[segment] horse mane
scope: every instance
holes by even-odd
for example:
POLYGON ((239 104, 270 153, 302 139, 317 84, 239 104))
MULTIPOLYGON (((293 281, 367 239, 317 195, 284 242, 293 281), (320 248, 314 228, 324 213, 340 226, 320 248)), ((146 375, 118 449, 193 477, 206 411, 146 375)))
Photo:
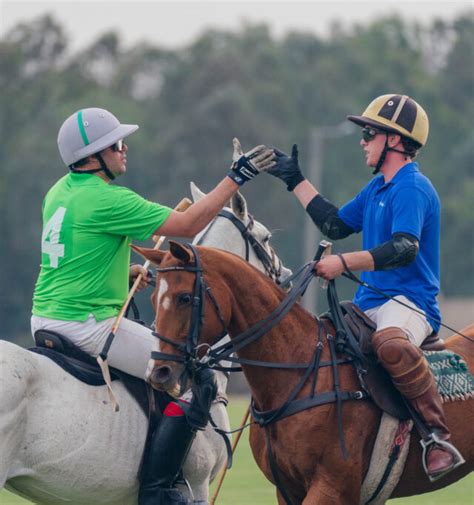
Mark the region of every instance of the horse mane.
POLYGON ((241 257, 234 253, 216 248, 203 246, 196 246, 205 264, 209 261, 212 265, 213 270, 219 271, 222 275, 234 278, 236 272, 246 275, 254 276, 260 281, 269 289, 281 300, 286 296, 286 292, 266 275, 241 257))
MULTIPOLYGON (((200 256, 203 261, 204 270, 210 267, 206 264, 211 263, 211 269, 218 272, 225 278, 232 282, 244 278, 248 278, 253 275, 255 281, 259 281, 264 289, 270 290, 271 294, 280 302, 287 296, 286 292, 267 276, 262 272, 239 256, 234 253, 215 248, 202 246, 197 246, 200 256), (237 271, 239 275, 236 275, 237 271)), ((309 312, 298 303, 293 306, 293 310, 298 312, 298 317, 302 323, 306 318, 309 323, 314 320, 314 315, 309 312)), ((256 295, 255 290, 251 294, 256 295)), ((251 288, 255 288, 254 284, 251 288)))

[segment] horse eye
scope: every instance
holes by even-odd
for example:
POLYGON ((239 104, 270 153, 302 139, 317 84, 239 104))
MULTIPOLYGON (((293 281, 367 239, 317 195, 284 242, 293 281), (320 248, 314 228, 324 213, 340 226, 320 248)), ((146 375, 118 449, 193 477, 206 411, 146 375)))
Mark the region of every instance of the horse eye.
POLYGON ((177 305, 179 306, 183 306, 188 305, 191 303, 192 299, 192 295, 189 293, 183 293, 177 296, 177 305))

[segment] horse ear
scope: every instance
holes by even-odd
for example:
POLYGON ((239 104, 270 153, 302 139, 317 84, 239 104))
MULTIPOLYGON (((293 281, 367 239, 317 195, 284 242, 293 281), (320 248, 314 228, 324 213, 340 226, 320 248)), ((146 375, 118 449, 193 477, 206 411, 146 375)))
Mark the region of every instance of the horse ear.
POLYGON ((160 264, 163 258, 166 253, 162 251, 156 249, 139 247, 132 244, 131 247, 134 251, 141 255, 152 263, 158 265, 160 264))
POLYGON ((177 242, 169 240, 169 246, 171 254, 177 259, 184 263, 191 263, 194 259, 191 251, 183 245, 177 242))
POLYGON ((237 191, 233 196, 231 200, 231 207, 234 213, 239 219, 245 223, 248 219, 247 203, 245 199, 241 193, 237 191))
POLYGON ((200 190, 198 186, 193 182, 191 180, 190 185, 191 194, 194 202, 195 203, 200 200, 206 196, 206 194, 200 190))

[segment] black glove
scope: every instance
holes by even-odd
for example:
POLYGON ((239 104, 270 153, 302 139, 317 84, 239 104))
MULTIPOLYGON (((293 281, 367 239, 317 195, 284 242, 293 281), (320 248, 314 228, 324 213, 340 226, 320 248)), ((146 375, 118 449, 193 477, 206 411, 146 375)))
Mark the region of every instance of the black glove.
POLYGON ((207 368, 196 371, 193 378, 192 390, 193 396, 188 409, 185 411, 187 420, 190 426, 198 430, 204 430, 207 425, 209 417, 209 413, 212 402, 216 397, 218 388, 215 376, 215 372, 207 368))
POLYGON ((291 153, 291 157, 276 148, 273 149, 276 155, 276 165, 272 168, 268 169, 267 172, 280 179, 287 184, 287 191, 293 191, 296 186, 305 179, 300 170, 298 160, 298 149, 296 144, 294 144, 291 153))

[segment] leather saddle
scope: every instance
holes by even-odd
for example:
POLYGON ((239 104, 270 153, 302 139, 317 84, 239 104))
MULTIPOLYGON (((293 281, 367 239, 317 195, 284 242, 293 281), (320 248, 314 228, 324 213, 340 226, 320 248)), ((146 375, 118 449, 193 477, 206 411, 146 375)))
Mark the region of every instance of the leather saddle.
MULTIPOLYGON (((403 420, 411 418, 403 398, 392 382, 390 376, 378 362, 372 348, 371 337, 376 329, 375 323, 358 307, 350 301, 344 301, 340 304, 347 326, 352 333, 366 359, 362 370, 358 370, 358 374, 361 385, 379 408, 396 418, 403 420)), ((437 334, 431 334, 423 343, 421 347, 423 351, 443 350, 445 347, 443 342, 437 334)), ((328 319, 333 327, 334 326, 329 312, 321 316, 328 319)), ((344 342, 340 348, 344 352, 344 342)))
MULTIPOLYGON (((95 358, 81 350, 66 337, 54 331, 41 329, 35 332, 34 338, 36 343, 36 347, 30 348, 29 351, 48 357, 69 374, 82 382, 91 386, 104 386, 105 382, 100 368, 95 358)), ((154 390, 144 381, 110 366, 110 372, 112 381, 120 380, 128 391, 137 402, 148 418, 153 410, 159 415, 172 398, 165 393, 154 390)))

